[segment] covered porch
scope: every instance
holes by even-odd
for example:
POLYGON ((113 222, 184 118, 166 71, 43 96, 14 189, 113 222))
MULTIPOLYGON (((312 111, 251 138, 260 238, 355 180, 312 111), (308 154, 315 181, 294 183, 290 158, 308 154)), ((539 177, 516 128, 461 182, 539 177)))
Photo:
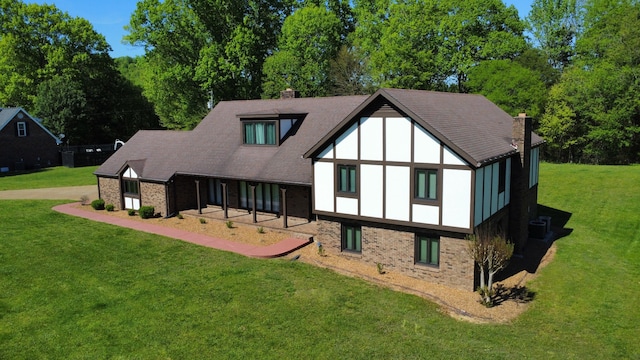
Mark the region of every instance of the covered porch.
POLYGON ((304 218, 289 216, 285 220, 281 215, 280 217, 272 213, 265 213, 259 211, 255 213, 244 209, 227 208, 227 215, 225 219, 225 211, 222 206, 214 205, 207 205, 199 210, 197 209, 190 209, 179 212, 184 215, 208 219, 223 221, 231 221, 235 223, 267 228, 272 229, 284 229, 294 234, 298 234, 307 237, 311 236, 315 237, 317 233, 317 223, 304 218))

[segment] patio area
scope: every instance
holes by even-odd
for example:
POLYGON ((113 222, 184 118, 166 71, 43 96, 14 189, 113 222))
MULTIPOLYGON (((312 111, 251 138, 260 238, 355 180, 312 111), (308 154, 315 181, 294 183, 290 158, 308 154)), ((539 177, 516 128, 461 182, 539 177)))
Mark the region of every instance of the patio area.
POLYGON ((317 225, 315 221, 309 221, 308 219, 289 216, 287 218, 287 228, 284 227, 284 219, 271 213, 256 212, 256 223, 253 222, 253 215, 249 210, 233 209, 229 208, 227 212, 228 217, 224 219, 224 211, 221 207, 210 205, 202 209, 200 214, 197 209, 186 210, 179 212, 184 216, 189 216, 215 220, 224 221, 230 220, 236 223, 243 224, 251 226, 282 230, 290 232, 292 236, 303 237, 303 238, 314 237, 317 235, 317 225))

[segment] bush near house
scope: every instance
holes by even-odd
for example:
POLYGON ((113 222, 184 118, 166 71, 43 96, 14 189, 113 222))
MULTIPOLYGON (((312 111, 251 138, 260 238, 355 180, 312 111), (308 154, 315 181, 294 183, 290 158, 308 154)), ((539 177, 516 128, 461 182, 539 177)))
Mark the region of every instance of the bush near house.
POLYGON ((141 208, 140 206, 139 213, 140 217, 143 219, 153 218, 155 214, 155 208, 152 206, 142 206, 141 208))
POLYGON ((105 208, 105 201, 101 199, 97 199, 91 202, 91 204, 92 208, 96 210, 104 210, 105 208))

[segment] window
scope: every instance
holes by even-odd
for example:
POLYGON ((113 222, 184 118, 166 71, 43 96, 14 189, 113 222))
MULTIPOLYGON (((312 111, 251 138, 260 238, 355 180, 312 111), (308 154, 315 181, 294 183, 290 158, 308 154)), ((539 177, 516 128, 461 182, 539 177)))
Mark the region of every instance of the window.
POLYGON ((501 193, 505 191, 506 179, 506 160, 499 163, 499 172, 498 189, 498 193, 501 193))
POLYGON ((342 224, 342 250, 357 252, 361 252, 361 227, 354 225, 348 225, 342 224))
POLYGON ((416 199, 429 200, 437 200, 437 170, 415 169, 415 183, 414 196, 416 199))
MULTIPOLYGON (((258 183, 255 184, 256 208, 259 211, 265 211, 275 213, 279 213, 280 209, 280 188, 278 184, 258 183)), ((251 184, 245 181, 239 181, 240 195, 240 207, 246 209, 253 209, 253 205, 251 189, 251 184)))
POLYGON ((26 122, 17 122, 17 136, 20 137, 26 137, 27 135, 27 127, 26 122))
POLYGON ((338 192, 356 193, 356 165, 338 165, 338 172, 339 176, 338 183, 338 192))
POLYGON ((265 145, 276 145, 276 124, 275 120, 270 122, 246 122, 243 124, 244 136, 244 144, 265 145))
POLYGON ((415 257, 415 261, 416 263, 434 266, 439 266, 439 238, 419 235, 416 236, 415 257))
POLYGON ((137 180, 125 180, 123 181, 124 187, 124 193, 130 195, 139 195, 139 185, 137 180))

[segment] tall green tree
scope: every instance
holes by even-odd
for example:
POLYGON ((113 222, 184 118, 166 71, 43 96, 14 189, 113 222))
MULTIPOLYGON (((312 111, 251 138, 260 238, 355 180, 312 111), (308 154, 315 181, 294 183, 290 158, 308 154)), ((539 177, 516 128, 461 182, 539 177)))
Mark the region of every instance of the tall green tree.
POLYGON ((535 41, 535 45, 543 51, 546 55, 549 63, 555 68, 561 70, 570 64, 575 54, 575 44, 577 36, 579 36, 582 26, 582 18, 583 0, 535 0, 532 4, 530 12, 526 19, 528 27, 532 34, 535 41))
POLYGON ((350 47, 343 45, 338 52, 333 60, 330 61, 329 72, 329 76, 331 84, 330 94, 338 96, 345 95, 357 95, 373 93, 375 90, 372 85, 370 77, 367 71, 366 59, 361 58, 354 47, 350 47))
POLYGON ((448 90, 453 83, 456 91, 466 92, 465 84, 469 70, 483 60, 512 59, 527 48, 523 34, 524 26, 514 7, 506 7, 501 0, 474 0, 461 2, 452 0, 426 0, 389 2, 384 0, 362 0, 355 2, 355 12, 358 26, 353 37, 354 43, 366 57, 370 57, 371 74, 376 82, 382 86, 440 90, 448 90))
POLYGON ((207 111, 207 103, 211 96, 217 101, 238 98, 254 98, 259 96, 262 82, 262 66, 267 56, 274 48, 285 17, 293 11, 296 2, 292 0, 224 0, 220 1, 206 0, 144 0, 139 2, 128 27, 129 33, 125 38, 129 43, 145 47, 145 93, 153 103, 164 126, 177 129, 194 127, 207 111))
POLYGON ((469 70, 469 79, 466 85, 471 92, 482 94, 512 116, 516 116, 520 113, 526 113, 536 119, 543 113, 547 91, 546 87, 539 73, 525 67, 513 60, 487 60, 469 70))
POLYGON ((0 104, 21 106, 40 118, 57 133, 64 133, 68 141, 77 144, 111 142, 116 137, 125 139, 141 128, 157 126, 157 118, 136 89, 129 87, 117 71, 113 60, 109 55, 110 48, 103 36, 94 31, 90 23, 84 19, 72 17, 51 5, 25 4, 19 1, 0 0, 0 104))
POLYGON ((81 18, 74 18, 62 12, 52 5, 27 4, 13 0, 0 0, 0 104, 22 106, 28 109, 32 107, 35 101, 36 93, 39 84, 56 76, 69 76, 75 79, 89 78, 111 64, 111 60, 108 53, 111 49, 103 36, 95 32, 89 22, 81 18))
POLYGON ((293 88, 300 91, 301 95, 309 97, 329 95, 331 86, 330 77, 330 63, 335 57, 341 45, 340 34, 342 25, 339 18, 332 12, 325 8, 311 5, 298 10, 286 19, 282 28, 282 34, 278 42, 278 50, 266 60, 264 67, 265 81, 263 85, 263 97, 271 98, 276 97, 286 88, 293 88))
POLYGON ((548 138, 550 150, 565 151, 558 160, 568 160, 592 163, 627 163, 640 161, 640 104, 637 100, 637 95, 640 90, 640 53, 637 48, 640 36, 640 5, 637 1, 625 0, 614 2, 595 0, 588 3, 585 9, 585 31, 576 44, 577 54, 573 66, 565 71, 559 83, 555 86, 539 131, 548 138))

